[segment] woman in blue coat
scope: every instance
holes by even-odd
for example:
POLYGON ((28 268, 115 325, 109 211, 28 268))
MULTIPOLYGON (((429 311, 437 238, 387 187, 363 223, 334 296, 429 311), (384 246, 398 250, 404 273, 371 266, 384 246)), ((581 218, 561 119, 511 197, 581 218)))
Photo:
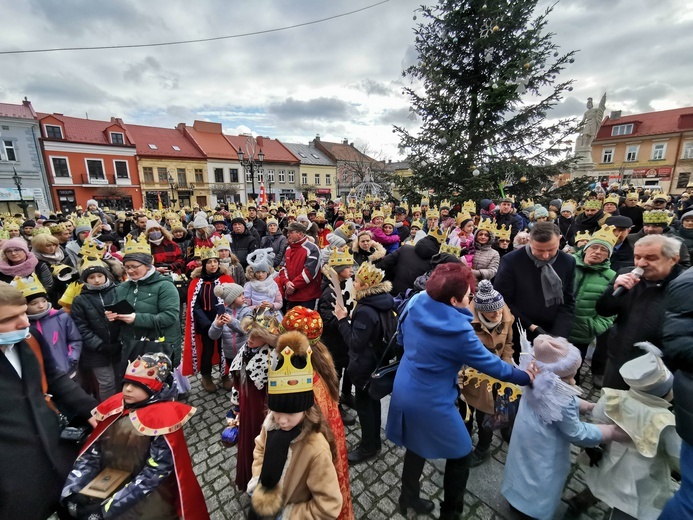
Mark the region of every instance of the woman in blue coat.
POLYGON ((470 269, 461 263, 440 264, 433 272, 424 291, 411 298, 400 319, 400 341, 404 346, 404 355, 396 375, 386 429, 387 437, 395 444, 406 447, 399 504, 403 515, 410 506, 419 514, 433 511, 433 502, 419 498, 420 486, 419 482, 425 459, 447 459, 444 478, 444 499, 441 505, 441 519, 461 518, 464 493, 468 476, 472 447, 470 436, 455 404, 458 397, 457 374, 462 365, 467 365, 495 378, 525 386, 532 380, 534 374, 516 369, 491 353, 478 339, 471 325, 473 316, 468 308, 474 277, 470 269))

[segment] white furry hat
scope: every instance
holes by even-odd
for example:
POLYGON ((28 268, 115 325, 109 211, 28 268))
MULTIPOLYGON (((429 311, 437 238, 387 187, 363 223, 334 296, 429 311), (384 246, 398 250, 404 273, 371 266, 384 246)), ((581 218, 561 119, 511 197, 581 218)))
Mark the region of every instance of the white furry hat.
POLYGON ((207 227, 211 225, 209 223, 204 212, 198 212, 195 217, 193 224, 194 229, 202 229, 207 227))
POLYGON ((619 371, 625 382, 633 389, 639 390, 646 393, 660 397, 666 396, 672 388, 673 384, 673 376, 661 360, 662 353, 659 349, 649 342, 641 342, 634 345, 641 348, 647 353, 623 364, 619 371))
POLYGON ((340 248, 345 246, 346 244, 346 240, 335 233, 329 233, 326 238, 330 245, 334 248, 340 248))
POLYGON ((258 249, 248 255, 247 260, 248 265, 256 272, 265 272, 270 273, 275 255, 272 248, 267 248, 263 249, 258 249))
POLYGON ((535 359, 540 370, 552 372, 562 379, 573 378, 579 369, 582 362, 580 351, 565 339, 560 337, 554 337, 544 334, 536 337, 533 342, 535 359))

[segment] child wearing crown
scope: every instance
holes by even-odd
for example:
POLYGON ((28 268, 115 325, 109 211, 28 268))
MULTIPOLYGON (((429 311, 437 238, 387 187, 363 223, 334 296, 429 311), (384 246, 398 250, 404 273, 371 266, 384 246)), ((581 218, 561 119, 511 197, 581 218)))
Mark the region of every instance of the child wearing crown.
POLYGON ((91 414, 99 423, 86 442, 69 475, 60 499, 74 517, 94 520, 115 518, 207 520, 209 516, 203 495, 194 473, 182 428, 197 410, 191 406, 175 401, 177 389, 173 381, 171 360, 162 353, 145 354, 129 363, 123 381, 123 391, 106 400, 94 409, 91 414), (103 480, 104 474, 125 477, 124 484, 106 492, 104 498, 95 498, 84 493, 95 484, 103 480))
POLYGON ((259 309, 272 312, 277 314, 277 319, 281 320, 281 310, 283 303, 282 296, 279 287, 275 281, 275 271, 273 267, 274 251, 270 248, 258 249, 254 251, 247 256, 248 265, 245 274, 247 280, 244 287, 244 295, 245 303, 249 306, 251 310, 259 309))
MULTIPOLYGON (((276 345, 277 337, 251 316, 247 316, 240 322, 240 328, 247 333, 247 340, 240 348, 237 354, 230 363, 229 371, 233 378, 233 391, 231 397, 232 410, 238 427, 238 441, 235 484, 241 490, 245 490, 252 476, 252 467, 255 438, 259 435, 266 415, 267 397, 267 373, 270 354, 276 345)), ((274 320, 275 330, 279 323, 274 320)))
POLYGON ((336 448, 332 434, 319 408, 315 405, 313 389, 313 368, 311 362, 312 351, 306 337, 298 331, 289 331, 278 337, 277 348, 281 348, 281 353, 268 374, 268 405, 269 411, 255 444, 252 472, 253 477, 246 488, 251 497, 250 519, 279 518, 300 519, 337 518, 342 507, 342 496, 334 464, 336 448))
MULTIPOLYGON (((388 218, 383 221, 382 230, 386 237, 390 237, 397 236, 399 239, 399 234, 395 228, 395 222, 393 218, 388 218)), ((385 246, 387 254, 392 253, 396 251, 399 247, 399 241, 394 242, 390 244, 385 246)))

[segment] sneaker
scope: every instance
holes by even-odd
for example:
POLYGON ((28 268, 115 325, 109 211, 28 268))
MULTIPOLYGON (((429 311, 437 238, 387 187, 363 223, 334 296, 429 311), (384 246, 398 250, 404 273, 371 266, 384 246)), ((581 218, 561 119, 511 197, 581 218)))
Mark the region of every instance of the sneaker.
POLYGON ((486 461, 490 459, 491 454, 489 449, 483 450, 475 449, 472 453, 472 459, 471 457, 470 467, 476 467, 482 465, 486 461))

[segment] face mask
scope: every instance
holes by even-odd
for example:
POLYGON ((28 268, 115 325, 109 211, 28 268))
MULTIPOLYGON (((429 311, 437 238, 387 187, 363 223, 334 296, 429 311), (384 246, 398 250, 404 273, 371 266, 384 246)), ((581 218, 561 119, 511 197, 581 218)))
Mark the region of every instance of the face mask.
POLYGON ((29 334, 29 327, 24 328, 24 329, 7 332, 0 333, 0 345, 13 345, 25 339, 29 334))
POLYGON ((163 237, 163 233, 159 231, 154 231, 156 232, 151 232, 149 235, 149 239, 152 240, 157 240, 163 237))

